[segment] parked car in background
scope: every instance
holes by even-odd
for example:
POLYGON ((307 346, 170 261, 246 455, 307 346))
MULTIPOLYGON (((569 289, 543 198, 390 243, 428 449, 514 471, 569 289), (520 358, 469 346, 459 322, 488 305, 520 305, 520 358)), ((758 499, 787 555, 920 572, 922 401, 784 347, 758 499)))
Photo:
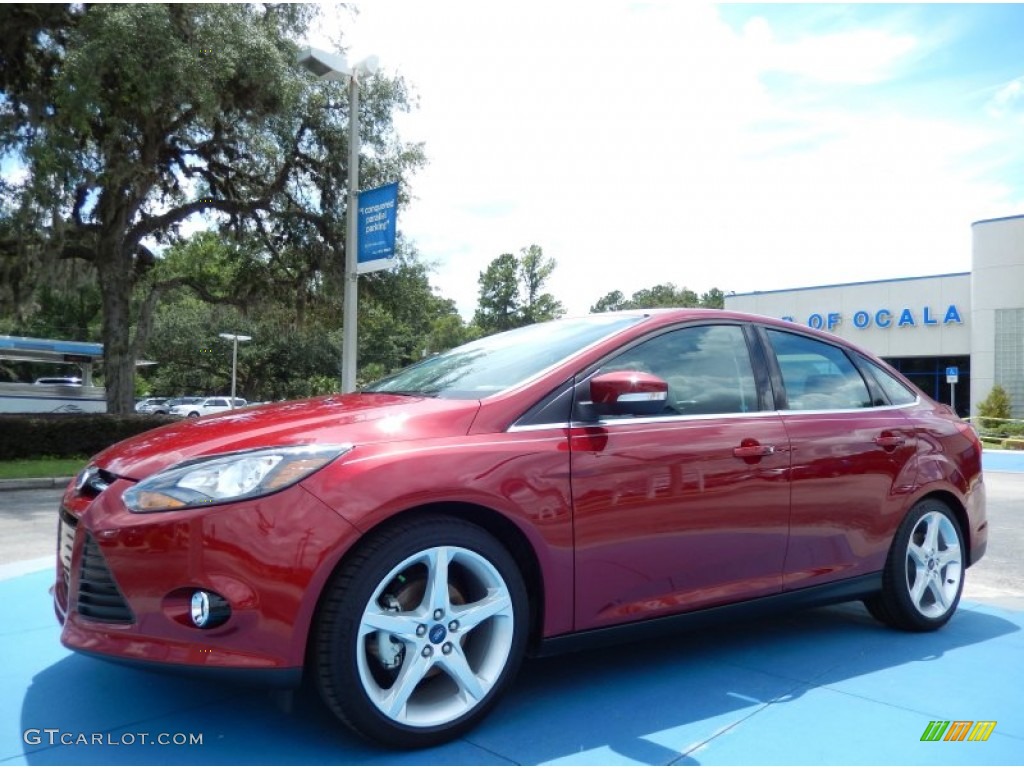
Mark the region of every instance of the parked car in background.
POLYGON ((157 408, 163 405, 167 402, 168 398, 149 397, 151 398, 145 398, 136 403, 135 409, 137 413, 144 413, 149 414, 155 412, 157 408))
POLYGON ((205 398, 198 396, 187 396, 183 397, 177 397, 168 399, 163 403, 153 408, 152 413, 159 414, 169 414, 172 408, 179 405, 187 405, 202 402, 205 398))
MULTIPOLYGON (((390 747, 424 747, 457 737, 480 721, 511 683, 524 654, 548 654, 678 629, 848 600, 863 600, 873 617, 893 627, 918 632, 939 629, 955 614, 968 568, 984 556, 988 535, 980 441, 971 427, 880 359, 832 335, 779 320, 727 311, 690 309, 606 313, 533 325, 485 338, 430 358, 354 393, 276 404, 169 425, 117 444, 94 457, 62 498, 53 599, 66 648, 139 665, 243 676, 286 687, 311 678, 329 709, 347 726, 390 747)), ((921 642, 918 678, 945 702, 949 693, 925 669, 939 642, 921 642)), ((728 692, 692 689, 680 678, 679 696, 719 698, 728 692)), ((62 682, 61 694, 73 697, 86 675, 62 682)))
MULTIPOLYGON (((230 410, 232 409, 231 398, 220 396, 206 398, 195 403, 187 403, 176 405, 170 411, 171 415, 194 418, 230 410)), ((233 408, 240 408, 247 406, 247 400, 240 398, 235 398, 233 408)))
POLYGON ((79 377, 42 377, 36 379, 34 383, 38 385, 53 385, 76 386, 82 386, 82 379, 79 377))

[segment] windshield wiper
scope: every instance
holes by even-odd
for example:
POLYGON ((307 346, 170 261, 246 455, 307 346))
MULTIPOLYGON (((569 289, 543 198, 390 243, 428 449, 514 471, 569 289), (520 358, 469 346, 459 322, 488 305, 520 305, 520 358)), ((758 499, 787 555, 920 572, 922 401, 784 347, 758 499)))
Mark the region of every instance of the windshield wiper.
POLYGON ((436 398, 438 394, 415 390, 400 390, 380 389, 378 390, 363 390, 364 393, 385 394, 390 394, 400 396, 413 397, 436 398))

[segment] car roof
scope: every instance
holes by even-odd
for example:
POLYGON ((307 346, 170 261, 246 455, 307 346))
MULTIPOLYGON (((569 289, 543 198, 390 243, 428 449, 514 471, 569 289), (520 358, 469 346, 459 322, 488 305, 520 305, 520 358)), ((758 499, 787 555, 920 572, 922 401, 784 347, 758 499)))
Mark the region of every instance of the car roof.
POLYGON ((641 310, 622 310, 606 313, 610 315, 641 316, 647 318, 644 324, 669 325, 679 322, 707 320, 750 323, 792 331, 819 338, 833 344, 838 344, 872 358, 878 358, 876 354, 848 339, 821 329, 815 329, 808 326, 771 316, 722 309, 700 308, 653 308, 641 310))

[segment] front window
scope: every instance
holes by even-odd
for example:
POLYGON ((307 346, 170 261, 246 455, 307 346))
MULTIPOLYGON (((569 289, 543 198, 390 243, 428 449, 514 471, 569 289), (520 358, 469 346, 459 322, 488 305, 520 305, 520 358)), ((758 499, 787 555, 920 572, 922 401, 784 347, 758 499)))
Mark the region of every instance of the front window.
POLYGON ((656 375, 668 383, 668 395, 664 415, 702 415, 752 412, 759 409, 756 383, 742 327, 731 325, 709 325, 683 328, 665 333, 629 349, 602 366, 599 373, 621 370, 639 371, 656 375))
POLYGON ((547 369, 603 339, 641 321, 644 315, 597 314, 536 324, 483 338, 429 358, 368 386, 362 391, 416 395, 454 399, 478 399, 510 389, 528 381, 547 369))

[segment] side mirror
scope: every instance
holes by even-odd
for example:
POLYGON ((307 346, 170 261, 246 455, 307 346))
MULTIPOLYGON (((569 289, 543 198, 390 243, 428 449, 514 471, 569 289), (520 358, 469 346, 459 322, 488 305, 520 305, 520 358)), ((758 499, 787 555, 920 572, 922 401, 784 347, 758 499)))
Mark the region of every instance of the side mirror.
POLYGON ((636 371, 616 371, 598 375, 590 380, 590 398, 597 413, 619 415, 655 415, 663 412, 667 401, 668 385, 666 381, 652 374, 636 371))

